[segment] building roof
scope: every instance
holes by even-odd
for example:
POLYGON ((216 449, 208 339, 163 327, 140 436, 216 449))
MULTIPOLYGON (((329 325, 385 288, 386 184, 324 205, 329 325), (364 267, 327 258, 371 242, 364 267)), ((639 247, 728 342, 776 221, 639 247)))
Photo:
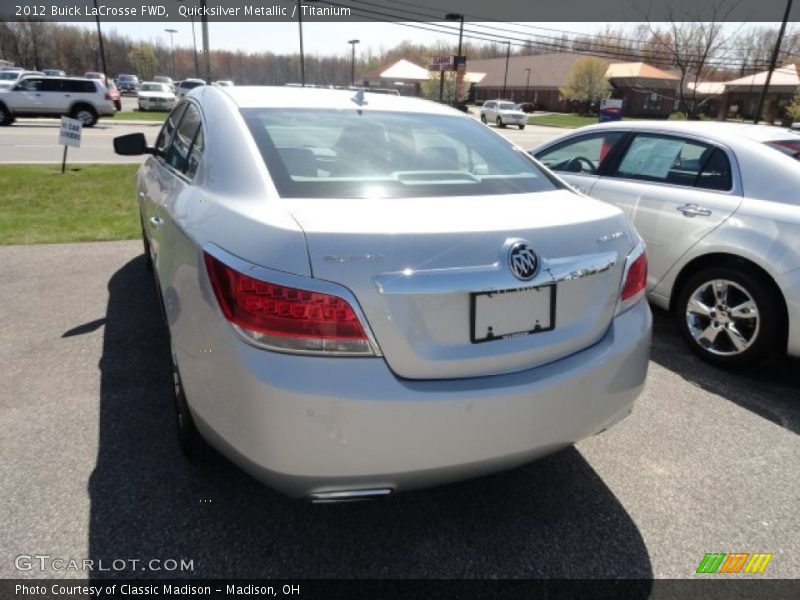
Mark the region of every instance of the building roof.
POLYGON ((694 89, 698 95, 709 96, 719 95, 724 93, 727 85, 723 82, 705 81, 703 82, 698 82, 695 86, 694 82, 688 82, 687 86, 690 90, 694 89))
MULTIPOLYGON (((556 53, 524 56, 511 56, 509 60, 507 88, 526 88, 528 73, 525 69, 530 68, 530 88, 544 88, 557 89, 562 86, 566 85, 569 73, 575 62, 585 57, 569 53, 556 53)), ((467 65, 467 71, 471 73, 479 72, 487 74, 475 87, 482 88, 502 88, 505 77, 506 57, 490 59, 468 60, 467 65)))
MULTIPOLYGON (((800 65, 796 64, 789 64, 774 70, 770 83, 770 88, 774 88, 789 87, 794 88, 800 85, 800 65)), ((768 71, 762 71, 762 72, 726 82, 725 85, 727 91, 732 91, 732 88, 756 86, 763 86, 766 82, 768 71)))
POLYGON ((388 66, 382 65, 362 75, 361 79, 375 80, 378 79, 385 79, 395 81, 424 81, 428 79, 430 74, 428 70, 410 61, 401 59, 396 62, 388 66))
POLYGON ((622 79, 627 78, 668 80, 676 81, 680 78, 671 73, 662 70, 643 62, 629 62, 627 63, 616 63, 610 64, 606 73, 606 77, 610 79, 622 79))

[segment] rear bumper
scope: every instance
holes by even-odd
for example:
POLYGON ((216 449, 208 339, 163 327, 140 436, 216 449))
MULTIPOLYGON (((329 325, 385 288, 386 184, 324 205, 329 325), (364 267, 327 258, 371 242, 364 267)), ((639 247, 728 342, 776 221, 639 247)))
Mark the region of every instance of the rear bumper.
POLYGON ((202 434, 211 444, 258 479, 291 496, 304 497, 316 493, 341 490, 389 488, 398 491, 453 481, 514 467, 598 433, 628 415, 642 388, 647 371, 652 320, 646 301, 615 319, 602 341, 574 355, 534 369, 505 375, 455 380, 407 380, 396 378, 381 358, 320 358, 273 353, 249 346, 236 337, 225 322, 212 325, 217 342, 210 353, 177 353, 191 410, 202 434))

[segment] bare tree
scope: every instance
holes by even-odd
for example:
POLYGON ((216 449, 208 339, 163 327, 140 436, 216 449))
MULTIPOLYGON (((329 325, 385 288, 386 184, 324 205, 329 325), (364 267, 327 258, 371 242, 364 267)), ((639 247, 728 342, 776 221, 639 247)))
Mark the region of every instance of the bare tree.
POLYGON ((730 0, 708 0, 699 11, 680 10, 669 4, 664 7, 667 26, 664 30, 655 28, 649 18, 647 22, 653 45, 670 57, 670 66, 676 70, 679 77, 678 87, 676 91, 679 108, 689 118, 695 118, 697 113, 697 87, 700 82, 705 80, 714 72, 709 62, 712 58, 723 55, 738 31, 726 35, 723 24, 737 3, 730 0))

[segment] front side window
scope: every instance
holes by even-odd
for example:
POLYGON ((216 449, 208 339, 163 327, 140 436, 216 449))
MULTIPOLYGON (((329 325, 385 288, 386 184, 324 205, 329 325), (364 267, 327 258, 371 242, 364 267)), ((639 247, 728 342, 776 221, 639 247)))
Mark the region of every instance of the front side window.
POLYGON ((171 144, 165 155, 165 159, 168 164, 177 170, 182 171, 186 169, 188 159, 192 144, 201 124, 201 118, 198 110, 194 105, 188 104, 184 114, 176 131, 171 144))
POLYGON ((616 176, 653 182, 727 191, 731 186, 731 168, 727 157, 722 150, 700 142, 683 138, 653 134, 638 134, 632 141, 617 169, 616 176))
POLYGON ((44 80, 36 78, 25 78, 16 86, 15 90, 20 91, 33 92, 37 91, 41 91, 44 85, 44 80))
POLYGON ((604 160, 608 157, 611 150, 618 141, 624 136, 623 132, 612 131, 590 134, 574 139, 567 140, 537 154, 537 158, 546 166, 555 171, 569 173, 575 173, 594 174, 598 172, 604 160))
POLYGON ((476 121, 461 117, 414 113, 344 110, 271 108, 241 110, 281 197, 351 197, 362 198, 516 194, 555 189, 557 184, 521 152, 493 134, 476 121))
POLYGON ((165 156, 174 132, 187 105, 184 103, 178 105, 170 114, 166 120, 160 132, 156 142, 156 147, 157 153, 161 156, 165 156))

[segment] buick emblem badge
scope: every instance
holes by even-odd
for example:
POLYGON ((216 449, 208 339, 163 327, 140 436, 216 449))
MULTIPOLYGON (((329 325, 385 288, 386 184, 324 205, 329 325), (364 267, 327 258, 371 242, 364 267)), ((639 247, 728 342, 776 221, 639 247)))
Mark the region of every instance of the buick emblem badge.
POLYGON ((508 261, 510 270, 516 278, 523 281, 527 281, 533 278, 537 272, 538 264, 538 258, 536 254, 526 241, 519 240, 513 243, 508 252, 508 261))

